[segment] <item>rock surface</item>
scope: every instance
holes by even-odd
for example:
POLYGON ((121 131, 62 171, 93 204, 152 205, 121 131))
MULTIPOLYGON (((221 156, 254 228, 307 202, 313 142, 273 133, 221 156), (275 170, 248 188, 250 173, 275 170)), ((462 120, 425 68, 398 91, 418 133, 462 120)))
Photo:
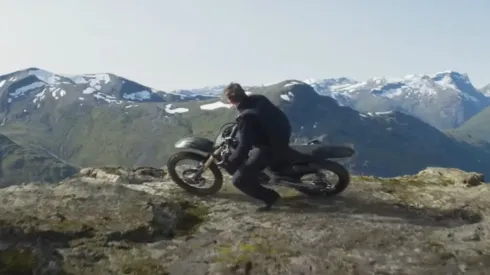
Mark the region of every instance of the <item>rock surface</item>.
POLYGON ((121 168, 83 169, 78 177, 53 185, 29 185, 8 187, 0 190, 0 274, 271 274, 483 274, 484 270, 490 270, 489 222, 486 218, 490 212, 490 188, 485 184, 475 184, 473 174, 445 168, 429 168, 416 175, 394 178, 353 177, 352 185, 339 197, 312 200, 287 189, 280 189, 284 198, 273 211, 264 213, 256 212, 257 203, 227 185, 220 193, 208 198, 190 196, 170 182, 162 181, 163 174, 156 173, 134 185, 134 170, 121 168))
POLYGON ((436 183, 442 180, 449 181, 449 184, 456 184, 474 186, 481 185, 484 181, 484 175, 480 173, 470 172, 465 172, 459 169, 453 168, 448 168, 430 167, 422 171, 415 176, 428 182, 434 182, 436 183))
POLYGON ((161 169, 150 167, 141 167, 134 169, 130 169, 125 167, 117 166, 109 166, 105 167, 95 168, 90 167, 81 169, 78 174, 79 177, 89 177, 101 180, 110 183, 141 184, 145 182, 149 182, 162 181, 166 173, 163 169, 161 169))

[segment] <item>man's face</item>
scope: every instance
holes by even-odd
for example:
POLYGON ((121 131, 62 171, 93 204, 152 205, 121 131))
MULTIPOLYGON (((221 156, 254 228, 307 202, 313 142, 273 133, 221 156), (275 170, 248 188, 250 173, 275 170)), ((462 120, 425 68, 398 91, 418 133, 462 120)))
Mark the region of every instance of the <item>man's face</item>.
POLYGON ((230 98, 226 96, 225 96, 228 102, 236 107, 238 104, 239 103, 231 100, 230 99, 230 98))

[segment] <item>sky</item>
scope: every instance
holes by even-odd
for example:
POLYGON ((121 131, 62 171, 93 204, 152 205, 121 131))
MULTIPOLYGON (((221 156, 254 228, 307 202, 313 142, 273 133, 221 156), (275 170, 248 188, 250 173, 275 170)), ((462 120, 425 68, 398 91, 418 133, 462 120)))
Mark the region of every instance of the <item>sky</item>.
POLYGON ((77 74, 110 72, 160 90, 185 89, 224 84, 234 81, 247 85, 272 83, 286 79, 348 77, 358 80, 384 76, 397 77, 408 74, 431 73, 450 70, 467 73, 475 86, 480 87, 490 83, 490 1, 483 0, 262 0, 44 0, 1 0, 0 5, 0 75, 34 66, 60 74, 77 74))

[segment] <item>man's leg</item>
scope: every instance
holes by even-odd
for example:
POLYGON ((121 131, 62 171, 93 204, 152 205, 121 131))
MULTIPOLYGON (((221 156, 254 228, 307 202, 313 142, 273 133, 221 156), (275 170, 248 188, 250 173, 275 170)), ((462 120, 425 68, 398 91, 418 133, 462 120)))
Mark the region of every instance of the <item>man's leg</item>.
POLYGON ((283 180, 293 182, 297 182, 301 181, 301 176, 296 173, 291 168, 291 164, 290 159, 292 159, 291 151, 290 147, 285 147, 282 150, 276 149, 276 152, 273 154, 274 158, 268 168, 265 169, 265 173, 270 177, 272 182, 279 180, 283 180))
POLYGON ((253 149, 250 153, 249 157, 247 160, 233 175, 232 181, 236 188, 237 188, 246 194, 250 196, 263 201, 266 205, 264 208, 260 208, 260 210, 268 210, 281 196, 273 190, 266 188, 260 184, 259 177, 260 172, 269 164, 270 153, 265 149, 253 149))

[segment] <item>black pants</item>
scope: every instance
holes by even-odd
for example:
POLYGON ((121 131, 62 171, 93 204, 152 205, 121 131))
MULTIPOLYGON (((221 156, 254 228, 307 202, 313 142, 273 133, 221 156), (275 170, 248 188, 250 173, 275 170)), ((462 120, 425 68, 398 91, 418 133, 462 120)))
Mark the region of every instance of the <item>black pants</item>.
POLYGON ((227 169, 229 173, 233 175, 232 182, 237 189, 254 198, 261 200, 267 204, 274 201, 280 196, 278 193, 271 189, 266 188, 260 184, 259 178, 260 172, 274 162, 270 150, 262 148, 255 148, 250 151, 249 156, 244 163, 237 167, 230 167, 227 169))

